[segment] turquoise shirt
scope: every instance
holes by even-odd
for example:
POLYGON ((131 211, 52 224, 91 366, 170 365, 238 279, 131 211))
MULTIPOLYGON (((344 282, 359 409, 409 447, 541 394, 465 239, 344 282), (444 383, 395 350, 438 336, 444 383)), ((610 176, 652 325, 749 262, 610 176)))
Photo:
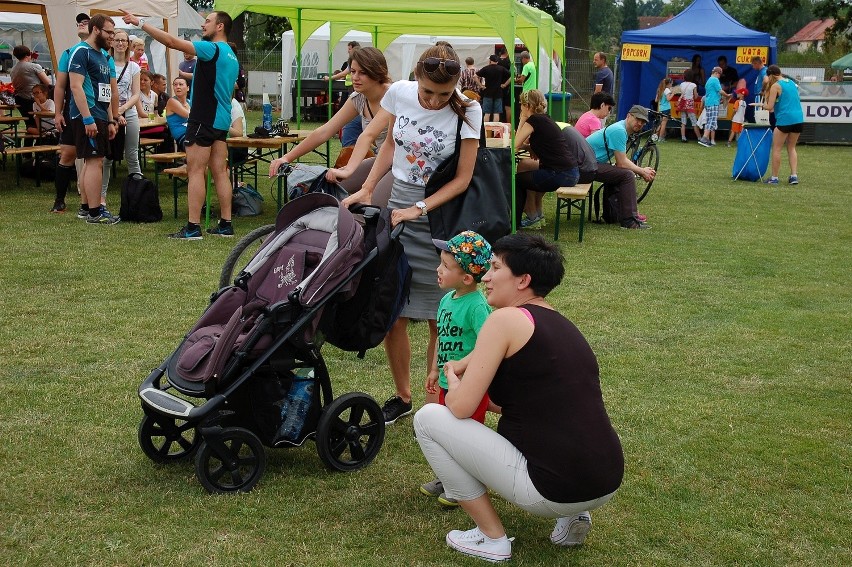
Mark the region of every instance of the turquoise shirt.
POLYGON ((193 44, 198 60, 195 68, 190 102, 191 106, 189 120, 221 130, 227 131, 231 123, 231 101, 239 70, 239 63, 231 47, 225 42, 195 41, 193 44))
POLYGON ((705 83, 705 106, 718 106, 721 102, 721 84, 718 78, 712 75, 705 83))
POLYGON ((781 88, 781 93, 775 102, 774 110, 776 121, 776 126, 785 126, 802 123, 804 122, 804 118, 797 86, 791 79, 783 78, 777 81, 781 88))
MULTIPOLYGON (((103 100, 107 96, 111 98, 112 94, 110 79, 116 78, 114 60, 103 50, 96 50, 87 43, 82 42, 72 48, 67 64, 67 72, 83 75, 83 89, 91 115, 96 119, 104 121, 108 120, 109 99, 103 100)), ((72 93, 70 97, 69 108, 69 114, 71 118, 77 118, 81 116, 81 112, 77 105, 72 93)), ((71 92, 69 79, 69 93, 71 92)))
POLYGON ((586 139, 588 143, 594 151, 596 158, 599 163, 608 163, 613 156, 615 151, 626 152, 628 136, 626 128, 626 121, 622 120, 593 133, 586 139), (604 143, 604 136, 606 136, 606 146, 604 143))

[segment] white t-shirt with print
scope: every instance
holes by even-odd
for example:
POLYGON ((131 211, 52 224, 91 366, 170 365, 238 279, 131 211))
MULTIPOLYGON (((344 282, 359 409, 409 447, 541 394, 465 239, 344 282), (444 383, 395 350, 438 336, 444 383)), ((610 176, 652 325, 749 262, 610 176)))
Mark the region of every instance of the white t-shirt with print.
MULTIPOLYGON (((117 82, 118 89, 119 105, 124 105, 132 94, 132 85, 133 77, 139 75, 141 70, 138 64, 132 61, 126 61, 126 71, 124 65, 116 67, 116 77, 121 76, 121 80, 117 82)), ((124 116, 129 117, 137 116, 136 104, 125 111, 124 116)))
POLYGON ((141 91, 140 92, 140 100, 142 104, 143 109, 146 115, 156 112, 157 93, 152 90, 148 95, 141 91))
MULTIPOLYGON (((418 85, 416 81, 398 81, 391 86, 382 101, 382 107, 394 116, 393 137, 395 144, 392 171, 395 178, 417 185, 425 186, 430 176, 443 161, 454 153, 459 118, 449 105, 437 110, 427 110, 420 105, 418 94, 418 85)), ((482 109, 476 101, 471 101, 466 108, 467 122, 462 122, 461 139, 480 138, 479 129, 482 123, 482 109)))

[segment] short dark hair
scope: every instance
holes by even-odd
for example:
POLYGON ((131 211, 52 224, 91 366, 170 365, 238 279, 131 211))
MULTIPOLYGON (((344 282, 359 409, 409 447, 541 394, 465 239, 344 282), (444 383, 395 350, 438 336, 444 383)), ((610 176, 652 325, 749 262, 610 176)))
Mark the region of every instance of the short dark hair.
POLYGON ((348 42, 348 44, 347 44, 349 47, 356 48, 360 47, 360 43, 357 41, 353 41, 355 40, 348 42))
POLYGON ((35 91, 40 91, 48 94, 48 90, 46 86, 40 83, 37 84, 33 85, 34 86, 30 89, 34 92, 35 91))
POLYGON ((468 65, 473 65, 475 61, 473 57, 466 57, 465 62, 468 65))
POLYGON ((114 24, 113 20, 105 15, 100 13, 92 16, 89 21, 88 26, 89 33, 92 33, 94 28, 98 28, 99 30, 103 30, 105 23, 109 22, 114 24))
POLYGON ((499 238, 492 246, 492 254, 500 259, 511 271, 513 275, 518 276, 528 274, 531 280, 530 287, 537 295, 544 297, 561 282, 565 271, 563 263, 564 258, 560 249, 557 245, 541 236, 523 233, 516 233, 499 238))
POLYGON ((720 55, 717 60, 717 63, 720 63, 724 61, 726 64, 728 60, 726 56, 724 55, 720 55))
POLYGON ((600 109, 603 104, 611 106, 615 106, 615 101, 611 94, 607 92, 597 92, 592 95, 590 103, 590 109, 593 110, 600 109))
POLYGON ((600 60, 601 60, 606 63, 608 61, 607 59, 607 55, 603 52, 597 52, 596 54, 600 60))
POLYGON ((22 45, 18 45, 13 48, 13 54, 16 59, 21 60, 26 57, 31 55, 31 50, 27 47, 22 45))
POLYGON ((215 11, 211 13, 216 14, 216 22, 222 24, 223 24, 223 30, 225 35, 228 36, 230 35, 233 23, 231 16, 227 12, 221 11, 215 11))

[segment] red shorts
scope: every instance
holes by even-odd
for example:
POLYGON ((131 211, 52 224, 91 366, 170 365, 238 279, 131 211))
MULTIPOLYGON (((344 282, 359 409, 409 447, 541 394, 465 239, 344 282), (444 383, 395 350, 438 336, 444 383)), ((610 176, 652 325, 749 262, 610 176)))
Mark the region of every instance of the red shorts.
POLYGON ((731 132, 736 133, 741 133, 743 130, 743 123, 732 122, 731 125, 731 132))
MULTIPOLYGON (((484 423, 486 413, 490 400, 488 394, 486 393, 480 403, 471 417, 473 419, 481 423, 484 423)), ((439 387, 439 404, 446 406, 445 397, 447 390, 439 387)))

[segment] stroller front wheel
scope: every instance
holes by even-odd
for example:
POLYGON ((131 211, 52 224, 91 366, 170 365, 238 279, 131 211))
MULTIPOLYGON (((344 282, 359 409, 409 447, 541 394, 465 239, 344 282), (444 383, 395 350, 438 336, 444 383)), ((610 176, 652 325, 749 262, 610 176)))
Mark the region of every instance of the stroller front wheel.
POLYGON ((350 392, 337 398, 324 408, 320 418, 316 434, 316 444, 320 458, 331 469, 346 472, 357 470, 367 466, 379 452, 385 435, 385 425, 383 413, 377 402, 369 395, 358 392, 350 392))
POLYGON ((247 429, 236 427, 217 428, 216 433, 202 441, 195 459, 196 475, 205 489, 212 493, 230 493, 251 491, 263 474, 266 464, 266 455, 264 447, 256 435, 247 429))
POLYGON ((153 416, 146 414, 142 419, 138 428, 138 440, 143 453, 153 461, 159 463, 177 462, 186 459, 192 455, 197 448, 200 441, 200 437, 195 427, 187 422, 178 423, 177 419, 160 416, 153 416))

